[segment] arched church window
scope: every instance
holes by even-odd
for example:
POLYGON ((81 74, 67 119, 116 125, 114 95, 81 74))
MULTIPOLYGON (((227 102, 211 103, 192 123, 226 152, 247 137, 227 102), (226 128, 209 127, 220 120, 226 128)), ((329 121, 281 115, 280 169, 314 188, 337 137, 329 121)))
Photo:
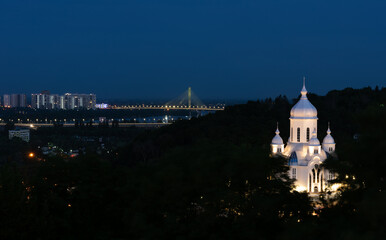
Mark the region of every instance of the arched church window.
POLYGON ((278 152, 281 153, 281 148, 278 148, 278 152))
POLYGON ((291 137, 291 142, 293 142, 293 128, 291 128, 291 135, 290 133, 291 137))
POLYGON ((300 128, 297 128, 297 142, 300 142, 300 128))
POLYGON ((307 143, 309 141, 310 137, 310 128, 307 128, 307 143))
POLYGON ((315 171, 315 169, 312 169, 312 173, 313 183, 315 183, 316 176, 315 171))
POLYGON ((318 149, 316 147, 314 150, 314 154, 318 154, 318 149))
POLYGON ((319 181, 320 169, 317 169, 317 177, 316 182, 319 183, 319 181))

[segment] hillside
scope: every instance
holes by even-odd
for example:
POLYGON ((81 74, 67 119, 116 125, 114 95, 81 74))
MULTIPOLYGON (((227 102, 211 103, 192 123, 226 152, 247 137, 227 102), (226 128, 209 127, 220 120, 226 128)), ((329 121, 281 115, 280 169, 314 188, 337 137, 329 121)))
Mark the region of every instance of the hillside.
POLYGON ((288 117, 292 105, 286 97, 256 101, 228 107, 223 111, 187 121, 179 121, 172 125, 155 130, 143 131, 128 145, 107 156, 90 153, 74 158, 53 157, 39 161, 25 160, 22 164, 10 162, 0 167, 0 222, 0 235, 2 239, 32 238, 39 239, 51 239, 59 234, 64 239, 84 238, 91 239, 260 239, 295 239, 319 236, 332 239, 382 239, 385 235, 385 199, 386 160, 383 151, 386 147, 385 137, 386 131, 386 89, 364 88, 329 92, 326 96, 309 95, 309 99, 319 111, 319 140, 323 138, 329 120, 337 146, 338 159, 327 159, 326 166, 339 174, 338 181, 345 184, 339 197, 333 201, 327 200, 328 193, 322 195, 323 208, 316 208, 307 194, 293 191, 293 184, 287 175, 286 159, 269 157, 270 143, 278 121, 283 139, 288 137, 289 122, 288 117), (354 141, 353 135, 360 136, 354 141))

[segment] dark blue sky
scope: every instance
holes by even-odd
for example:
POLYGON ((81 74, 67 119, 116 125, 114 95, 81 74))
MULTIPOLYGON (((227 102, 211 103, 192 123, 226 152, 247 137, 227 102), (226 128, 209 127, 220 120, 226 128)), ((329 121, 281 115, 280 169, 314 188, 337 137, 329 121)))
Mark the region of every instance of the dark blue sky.
POLYGON ((303 74, 308 78, 307 87, 309 91, 321 94, 333 89, 341 89, 347 87, 386 86, 386 1, 356 0, 269 0, 263 1, 227 0, 73 0, 14 0, 0 2, 0 67, 1 93, 36 92, 46 89, 56 93, 73 92, 94 92, 100 97, 137 98, 175 98, 190 85, 200 98, 253 99, 284 94, 294 98, 300 92, 303 74))

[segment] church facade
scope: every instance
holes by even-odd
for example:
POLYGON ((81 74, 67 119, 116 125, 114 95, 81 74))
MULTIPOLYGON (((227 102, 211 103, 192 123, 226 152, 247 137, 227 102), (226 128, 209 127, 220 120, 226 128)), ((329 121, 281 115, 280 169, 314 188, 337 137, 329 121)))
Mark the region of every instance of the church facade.
POLYGON ((291 110, 290 115, 290 135, 287 143, 285 146, 277 127, 276 134, 272 140, 271 145, 271 150, 273 155, 282 155, 288 159, 289 171, 289 177, 295 180, 296 191, 306 191, 309 193, 318 193, 326 191, 328 180, 334 179, 334 174, 325 169, 320 166, 327 157, 335 151, 335 142, 331 134, 330 127, 328 126, 327 134, 324 138, 321 145, 318 139, 317 124, 318 118, 316 109, 307 98, 307 91, 304 83, 301 92, 301 97, 291 110))

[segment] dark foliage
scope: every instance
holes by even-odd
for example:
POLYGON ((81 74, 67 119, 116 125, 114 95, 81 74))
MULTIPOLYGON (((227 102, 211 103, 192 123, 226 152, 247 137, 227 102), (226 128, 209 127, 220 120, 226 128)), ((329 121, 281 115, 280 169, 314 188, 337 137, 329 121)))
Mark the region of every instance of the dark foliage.
MULTIPOLYGON (((128 146, 118 151, 116 159, 90 155, 67 159, 56 158, 40 161, 24 160, 20 163, 9 162, 0 166, 0 238, 5 239, 206 239, 296 239, 302 238, 357 239, 384 239, 385 213, 385 158, 383 152, 385 148, 385 110, 386 90, 365 88, 360 90, 348 89, 330 92, 325 96, 309 95, 310 99, 319 111, 319 134, 327 129, 327 121, 331 121, 332 130, 337 143, 338 158, 327 160, 325 166, 339 174, 338 181, 344 183, 340 197, 334 200, 326 199, 322 209, 316 210, 306 194, 292 191, 292 181, 288 179, 285 159, 269 158, 269 145, 278 120, 283 138, 288 137, 288 115, 292 104, 284 97, 228 107, 225 111, 188 121, 181 121, 154 131, 144 131, 128 146), (355 133, 359 140, 352 139, 355 133)), ((66 136, 66 129, 58 127, 55 131, 66 136)), ((71 131, 95 131, 86 127, 71 131)), ((102 129, 107 131, 119 131, 119 128, 102 129)))

